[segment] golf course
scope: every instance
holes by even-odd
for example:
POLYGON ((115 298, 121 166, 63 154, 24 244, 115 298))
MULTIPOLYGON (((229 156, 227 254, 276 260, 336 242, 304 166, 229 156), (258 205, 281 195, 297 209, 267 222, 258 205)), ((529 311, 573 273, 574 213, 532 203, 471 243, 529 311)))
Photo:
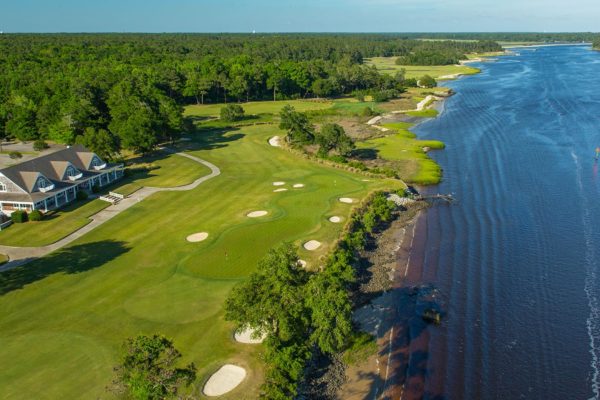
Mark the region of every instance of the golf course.
MULTIPOLYGON (((188 153, 218 166, 222 174, 189 191, 157 193, 138 203, 68 246, 33 262, 2 273, 0 277, 0 341, 4 350, 0 353, 0 364, 7 366, 0 375, 0 398, 73 399, 107 398, 106 386, 110 383, 121 345, 126 338, 141 334, 161 333, 173 339, 185 362, 194 362, 198 368, 198 378, 192 390, 197 397, 208 377, 226 363, 242 366, 249 374, 241 385, 222 399, 256 398, 261 380, 260 346, 236 343, 233 339, 234 326, 223 320, 223 302, 233 285, 253 272, 258 261, 272 247, 284 241, 292 242, 309 269, 318 269, 342 231, 344 223, 333 223, 328 219, 337 215, 344 221, 361 199, 373 190, 402 188, 402 181, 373 178, 317 163, 281 148, 268 145, 269 137, 286 134, 273 124, 199 129, 174 146, 174 150, 188 153), (307 250, 303 245, 312 240, 322 244, 314 250, 307 250), (202 241, 190 242, 186 237, 203 232, 202 241), (353 203, 341 202, 340 198, 351 199, 353 203)), ((86 217, 101 207, 95 200, 79 208, 67 209, 46 222, 27 224, 28 232, 23 233, 13 227, 0 234, 1 243, 39 245, 54 241, 85 224, 86 217), (54 229, 69 220, 59 232, 54 229)), ((207 168, 177 155, 164 153, 152 161, 160 167, 146 176, 133 177, 120 185, 127 194, 142 186, 176 186, 186 184, 209 172, 207 168)), ((192 106, 185 111, 187 116, 210 117, 219 110, 192 106)))

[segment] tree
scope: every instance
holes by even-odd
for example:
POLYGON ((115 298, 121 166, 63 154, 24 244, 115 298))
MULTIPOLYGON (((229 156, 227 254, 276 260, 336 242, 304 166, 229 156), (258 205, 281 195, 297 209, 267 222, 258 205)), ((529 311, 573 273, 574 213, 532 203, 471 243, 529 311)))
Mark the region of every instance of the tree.
POLYGON ((293 106, 287 105, 280 111, 280 123, 279 128, 282 129, 287 130, 286 140, 291 144, 300 145, 309 144, 314 142, 314 128, 310 122, 306 114, 297 112, 295 110, 293 106))
POLYGON ((120 394, 124 394, 134 399, 147 400, 174 398, 181 386, 192 384, 196 377, 196 368, 193 363, 181 368, 176 367, 177 361, 181 358, 181 354, 174 346, 172 341, 161 335, 155 334, 151 336, 140 335, 132 339, 127 339, 124 345, 120 363, 115 368, 116 375, 111 389, 120 394))
POLYGON ((220 109, 220 116, 221 120, 228 122, 234 122, 243 119, 245 112, 242 106, 235 104, 228 104, 220 109))
POLYGON ((250 276, 248 280, 234 287, 225 304, 226 313, 225 318, 242 326, 252 327, 259 334, 265 333, 271 337, 284 342, 304 337, 307 331, 308 319, 304 304, 304 286, 308 280, 307 272, 300 267, 297 254, 291 244, 286 243, 268 251, 267 255, 259 262, 257 271, 250 276))
POLYGON ((5 128, 7 136, 12 136, 21 141, 26 141, 35 139, 39 137, 38 131, 36 125, 36 119, 35 104, 31 100, 24 96, 20 95, 13 95, 7 108, 5 128))
POLYGON ((349 155, 354 148, 354 143, 351 138, 347 136, 342 126, 335 124, 328 123, 328 124, 323 125, 319 134, 317 135, 316 140, 320 147, 319 152, 323 155, 327 155, 330 151, 335 149, 340 155, 345 156, 349 155))
POLYGON ((86 129, 85 133, 77 138, 77 142, 83 145, 104 159, 112 159, 120 150, 119 138, 104 129, 97 130, 91 127, 86 129))
POLYGON ((437 83, 435 79, 429 75, 425 75, 419 79, 418 83, 420 87, 428 88, 432 88, 437 86, 437 83))

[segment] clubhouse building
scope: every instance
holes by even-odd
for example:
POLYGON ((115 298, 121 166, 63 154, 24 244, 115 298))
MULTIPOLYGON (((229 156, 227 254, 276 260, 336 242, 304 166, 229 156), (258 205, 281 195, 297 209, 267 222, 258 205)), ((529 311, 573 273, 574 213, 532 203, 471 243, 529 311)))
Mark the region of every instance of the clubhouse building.
POLYGON ((75 145, 68 148, 52 153, 12 166, 0 170, 0 211, 8 215, 17 210, 25 210, 29 212, 36 209, 44 212, 61 207, 75 200, 78 191, 90 192, 94 186, 103 187, 123 177, 123 164, 110 164, 102 160, 99 156, 80 145, 75 145))

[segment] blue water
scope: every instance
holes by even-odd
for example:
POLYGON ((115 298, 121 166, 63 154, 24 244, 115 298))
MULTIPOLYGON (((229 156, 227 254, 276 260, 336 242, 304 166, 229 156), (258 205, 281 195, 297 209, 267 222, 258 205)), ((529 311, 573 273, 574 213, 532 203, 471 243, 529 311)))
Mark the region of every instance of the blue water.
POLYGON ((422 281, 435 284, 443 297, 447 315, 442 327, 429 327, 430 335, 424 398, 441 399, 600 399, 600 177, 593 153, 600 144, 600 52, 591 51, 589 45, 518 50, 521 54, 502 57, 497 62, 480 64, 483 73, 447 84, 458 93, 448 100, 440 117, 422 124, 415 131, 421 137, 442 139, 447 149, 432 155, 444 169, 444 181, 433 191, 454 194, 459 201, 453 206, 439 206, 429 212, 421 234, 426 235, 422 281))

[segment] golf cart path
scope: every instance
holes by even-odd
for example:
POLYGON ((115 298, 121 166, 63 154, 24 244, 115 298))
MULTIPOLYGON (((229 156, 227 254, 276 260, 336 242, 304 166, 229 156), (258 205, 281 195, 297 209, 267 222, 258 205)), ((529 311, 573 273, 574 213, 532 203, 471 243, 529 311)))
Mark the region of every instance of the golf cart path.
POLYGON ((193 182, 189 184, 180 186, 163 188, 155 187, 143 187, 119 202, 110 206, 91 216, 91 222, 60 240, 49 245, 37 247, 17 247, 0 245, 0 252, 8 256, 10 261, 0 267, 0 272, 8 270, 27 263, 37 258, 42 257, 67 245, 81 237, 147 197, 155 193, 160 192, 188 191, 194 189, 204 182, 218 176, 221 172, 219 168, 213 164, 207 161, 186 153, 179 152, 163 147, 163 151, 190 159, 204 165, 210 169, 211 173, 197 179, 193 182))

